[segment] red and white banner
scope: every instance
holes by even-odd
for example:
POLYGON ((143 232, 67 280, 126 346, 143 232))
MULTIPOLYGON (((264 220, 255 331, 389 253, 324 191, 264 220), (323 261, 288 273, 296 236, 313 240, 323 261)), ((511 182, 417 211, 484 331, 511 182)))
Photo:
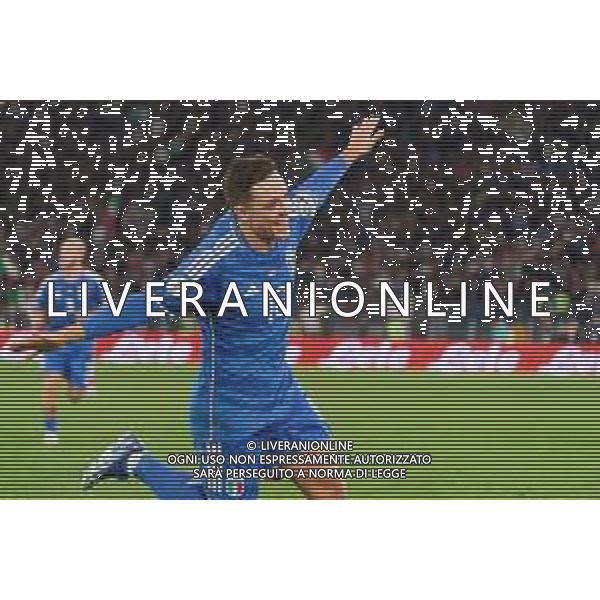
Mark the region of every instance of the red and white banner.
POLYGON ((525 343, 513 344, 493 342, 458 342, 441 340, 431 341, 416 340, 392 341, 377 339, 299 339, 291 341, 289 355, 296 366, 341 369, 375 368, 400 370, 412 372, 463 373, 543 373, 547 374, 594 373, 600 371, 600 345, 529 344, 525 343))
MULTIPOLYGON (((288 361, 301 368, 356 369, 391 369, 409 372, 464 373, 501 373, 592 374, 600 371, 600 345, 576 345, 481 342, 469 342, 408 340, 356 339, 330 337, 326 338, 292 338, 288 347, 288 361)), ((109 362, 144 363, 196 363, 201 360, 201 343, 197 334, 140 330, 111 336, 96 341, 95 352, 98 360, 109 362)), ((12 336, 25 336, 26 332, 16 332, 0 331, 0 359, 21 359, 4 348, 12 336)))

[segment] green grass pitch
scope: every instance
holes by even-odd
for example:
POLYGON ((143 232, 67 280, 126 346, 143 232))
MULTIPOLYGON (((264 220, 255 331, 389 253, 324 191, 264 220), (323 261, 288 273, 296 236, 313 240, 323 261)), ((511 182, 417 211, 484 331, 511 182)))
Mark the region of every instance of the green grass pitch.
MULTIPOLYGON (((520 498, 600 498, 600 407, 596 392, 597 378, 590 376, 434 375, 355 369, 351 370, 312 370, 297 373, 304 386, 339 439, 354 440, 357 452, 430 452, 434 462, 429 466, 407 466, 407 478, 401 481, 371 480, 348 482, 351 498, 417 499, 520 498)), ((0 368, 0 498, 27 499, 63 499, 152 498, 148 490, 138 482, 106 482, 87 495, 81 492, 78 484, 84 467, 110 442, 124 431, 136 431, 159 458, 171 452, 192 451, 187 425, 187 396, 196 371, 188 366, 97 366, 97 395, 79 406, 63 400, 59 409, 61 444, 55 447, 43 446, 40 407, 41 373, 37 365, 5 362, 0 368)), ((301 497, 290 482, 271 482, 262 485, 262 498, 297 498, 301 497)))

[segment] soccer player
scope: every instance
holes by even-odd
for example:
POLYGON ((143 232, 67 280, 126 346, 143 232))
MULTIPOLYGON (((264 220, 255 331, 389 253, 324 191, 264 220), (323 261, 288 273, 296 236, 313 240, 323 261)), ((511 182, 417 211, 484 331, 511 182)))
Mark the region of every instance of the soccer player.
MULTIPOLYGON (((233 160, 225 175, 223 185, 229 209, 217 218, 210 231, 165 280, 165 305, 173 313, 180 311, 180 281, 201 283, 203 293, 200 304, 206 314, 200 318, 203 335, 203 362, 191 395, 189 419, 196 452, 218 451, 225 456, 247 452, 248 441, 317 440, 329 439, 330 431, 298 383, 285 359, 289 319, 280 313, 262 316, 262 282, 270 282, 281 298, 295 278, 295 261, 300 243, 310 229, 316 213, 353 163, 372 150, 383 137, 378 116, 371 116, 354 125, 346 148, 291 192, 272 160, 263 156, 240 157, 233 160), (236 282, 244 301, 247 317, 239 308, 228 308, 219 315, 219 308, 230 282, 236 282)), ((158 461, 133 434, 122 437, 105 451, 84 476, 84 486, 89 489, 104 479, 135 477, 147 485, 160 499, 252 499, 258 495, 258 482, 254 480, 226 481, 193 480, 191 474, 173 469, 158 461)), ((13 345, 13 350, 45 350, 76 340, 89 340, 147 323, 145 294, 129 295, 120 316, 115 317, 106 307, 94 312, 87 318, 60 331, 39 334, 29 341, 13 345)), ((297 478, 295 482, 308 499, 342 498, 346 495, 343 480, 312 480, 297 478)))
MULTIPOLYGON (((43 281, 36 297, 31 315, 34 330, 39 331, 45 330, 56 331, 73 322, 70 316, 48 316, 49 284, 53 285, 53 302, 54 312, 61 313, 78 314, 81 303, 82 282, 87 282, 87 303, 90 308, 99 306, 103 300, 102 279, 86 265, 87 245, 79 238, 71 236, 65 238, 59 246, 58 257, 58 270, 43 281)), ((92 369, 92 341, 86 340, 72 341, 47 353, 43 358, 42 366, 44 374, 43 397, 42 401, 45 431, 44 442, 50 444, 56 444, 59 440, 57 412, 57 401, 60 388, 64 387, 69 398, 74 402, 80 402, 91 387, 92 369)))

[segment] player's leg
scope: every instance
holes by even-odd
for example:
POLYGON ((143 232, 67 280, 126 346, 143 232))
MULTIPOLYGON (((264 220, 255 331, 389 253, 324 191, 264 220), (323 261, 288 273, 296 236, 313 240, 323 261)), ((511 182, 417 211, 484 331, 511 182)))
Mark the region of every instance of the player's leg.
POLYGON ((132 475, 149 487, 158 499, 174 499, 189 500, 207 499, 204 482, 193 479, 192 475, 172 468, 164 464, 145 452, 132 470, 132 475))
POLYGON ((135 478, 148 486, 159 499, 188 499, 193 500, 206 499, 205 489, 201 482, 193 479, 192 474, 179 471, 162 463, 153 457, 139 440, 133 434, 127 434, 108 447, 88 469, 83 476, 82 482, 84 489, 89 490, 104 480, 111 479, 123 480, 135 478))
MULTIPOLYGON (((129 473, 150 488, 159 499, 208 499, 249 500, 256 499, 258 495, 258 481, 252 480, 229 480, 224 478, 208 479, 195 479, 192 472, 183 472, 166 465, 155 458, 145 450, 136 462, 132 463, 129 468, 129 473)), ((219 447, 219 451, 226 457, 230 454, 240 453, 232 449, 219 447)), ((231 467, 226 458, 221 473, 226 469, 231 467)), ((208 448, 204 447, 199 453, 209 452, 208 448)))
POLYGON ((44 380, 42 399, 42 406, 45 434, 44 439, 45 443, 58 443, 57 399, 59 390, 63 381, 63 377, 59 374, 46 374, 44 380))
POLYGON ((307 500, 342 500, 347 498, 347 490, 345 481, 332 479, 311 479, 304 478, 300 479, 295 479, 294 482, 301 491, 307 500))
MULTIPOLYGON (((272 439, 291 440, 326 440, 332 437, 329 429, 317 410, 307 398, 303 397, 299 400, 287 421, 278 425, 269 435, 272 439)), ((340 500, 347 498, 347 491, 345 481, 336 479, 319 479, 295 478, 294 482, 306 498, 310 500, 340 500)), ((289 466, 293 470, 299 471, 302 467, 289 466)))
POLYGON ((83 344, 75 344, 70 347, 65 372, 67 384, 66 388, 68 397, 72 402, 79 403, 93 390, 93 346, 89 343, 83 344))
POLYGON ((42 366, 43 370, 42 409, 45 433, 44 438, 44 442, 50 444, 58 443, 59 439, 59 432, 57 412, 58 397, 59 391, 64 382, 64 374, 65 366, 64 353, 61 349, 48 354, 44 357, 42 366))

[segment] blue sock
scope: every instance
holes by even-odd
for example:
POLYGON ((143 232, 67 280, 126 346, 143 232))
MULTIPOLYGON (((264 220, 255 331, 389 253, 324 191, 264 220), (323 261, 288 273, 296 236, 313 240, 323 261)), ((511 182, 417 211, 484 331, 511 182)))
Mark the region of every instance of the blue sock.
POLYGON ((53 419, 45 419, 45 428, 47 432, 56 433, 58 429, 58 423, 56 419, 52 418, 53 419))
POLYGON ((159 499, 180 499, 184 500, 188 499, 193 500, 206 499, 205 490, 201 483, 193 479, 190 473, 181 472, 163 464, 149 455, 144 453, 134 471, 135 476, 150 488, 159 499))

